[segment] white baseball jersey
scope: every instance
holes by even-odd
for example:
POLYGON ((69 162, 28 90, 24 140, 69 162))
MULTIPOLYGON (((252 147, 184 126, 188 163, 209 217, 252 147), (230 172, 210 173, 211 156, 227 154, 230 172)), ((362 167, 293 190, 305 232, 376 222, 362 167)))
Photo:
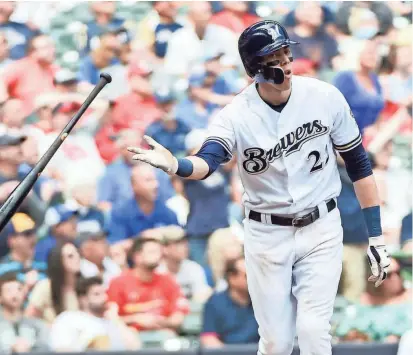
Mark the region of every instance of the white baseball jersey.
POLYGON ((230 158, 234 151, 237 155, 239 172, 244 187, 243 204, 248 209, 263 213, 286 215, 295 214, 316 206, 323 201, 339 196, 341 184, 337 167, 335 151, 343 152, 352 149, 361 143, 361 135, 352 113, 343 95, 333 86, 313 78, 293 76, 291 97, 281 113, 277 112, 261 99, 253 83, 234 98, 232 102, 220 111, 210 124, 207 142, 214 141, 219 143, 227 150, 230 158))

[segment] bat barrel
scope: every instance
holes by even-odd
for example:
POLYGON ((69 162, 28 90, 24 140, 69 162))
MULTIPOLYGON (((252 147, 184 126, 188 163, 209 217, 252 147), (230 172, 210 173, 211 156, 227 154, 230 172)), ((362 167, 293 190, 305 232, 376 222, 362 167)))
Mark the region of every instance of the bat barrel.
POLYGON ((71 119, 59 135, 29 173, 12 192, 0 208, 0 231, 4 228, 12 216, 26 197, 42 172, 56 152, 82 116, 96 97, 105 86, 113 80, 110 75, 106 73, 102 73, 100 76, 100 80, 98 83, 88 96, 76 114, 71 119))

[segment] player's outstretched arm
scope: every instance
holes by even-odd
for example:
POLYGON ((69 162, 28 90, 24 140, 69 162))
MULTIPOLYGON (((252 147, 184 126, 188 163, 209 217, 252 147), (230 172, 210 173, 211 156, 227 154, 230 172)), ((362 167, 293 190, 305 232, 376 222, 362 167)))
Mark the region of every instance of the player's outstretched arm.
POLYGON ((132 159, 144 162, 149 164, 164 171, 170 175, 177 175, 186 179, 201 180, 210 175, 215 169, 211 170, 211 166, 202 158, 195 156, 190 156, 183 159, 177 159, 164 147, 148 136, 144 136, 144 139, 151 149, 145 149, 138 147, 129 147, 127 148, 129 152, 134 153, 132 159))

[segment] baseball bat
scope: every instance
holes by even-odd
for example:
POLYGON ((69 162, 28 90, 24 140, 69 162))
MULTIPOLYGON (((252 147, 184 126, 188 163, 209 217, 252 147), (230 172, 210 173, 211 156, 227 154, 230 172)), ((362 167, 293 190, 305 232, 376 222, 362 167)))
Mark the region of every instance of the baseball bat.
POLYGON ((11 193, 0 208, 0 232, 2 231, 30 191, 40 175, 56 152, 67 137, 73 128, 93 101, 103 88, 113 80, 110 75, 106 73, 102 73, 100 76, 100 80, 98 83, 88 96, 76 114, 71 119, 59 135, 44 154, 39 160, 33 168, 11 193))

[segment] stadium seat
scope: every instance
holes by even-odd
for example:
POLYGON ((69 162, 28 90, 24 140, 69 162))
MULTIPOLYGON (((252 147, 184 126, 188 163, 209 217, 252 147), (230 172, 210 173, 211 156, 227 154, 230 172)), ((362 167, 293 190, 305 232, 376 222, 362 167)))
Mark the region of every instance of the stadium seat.
POLYGON ((172 332, 159 330, 161 331, 141 331, 139 334, 143 349, 163 348, 165 341, 172 339, 177 338, 172 332))

